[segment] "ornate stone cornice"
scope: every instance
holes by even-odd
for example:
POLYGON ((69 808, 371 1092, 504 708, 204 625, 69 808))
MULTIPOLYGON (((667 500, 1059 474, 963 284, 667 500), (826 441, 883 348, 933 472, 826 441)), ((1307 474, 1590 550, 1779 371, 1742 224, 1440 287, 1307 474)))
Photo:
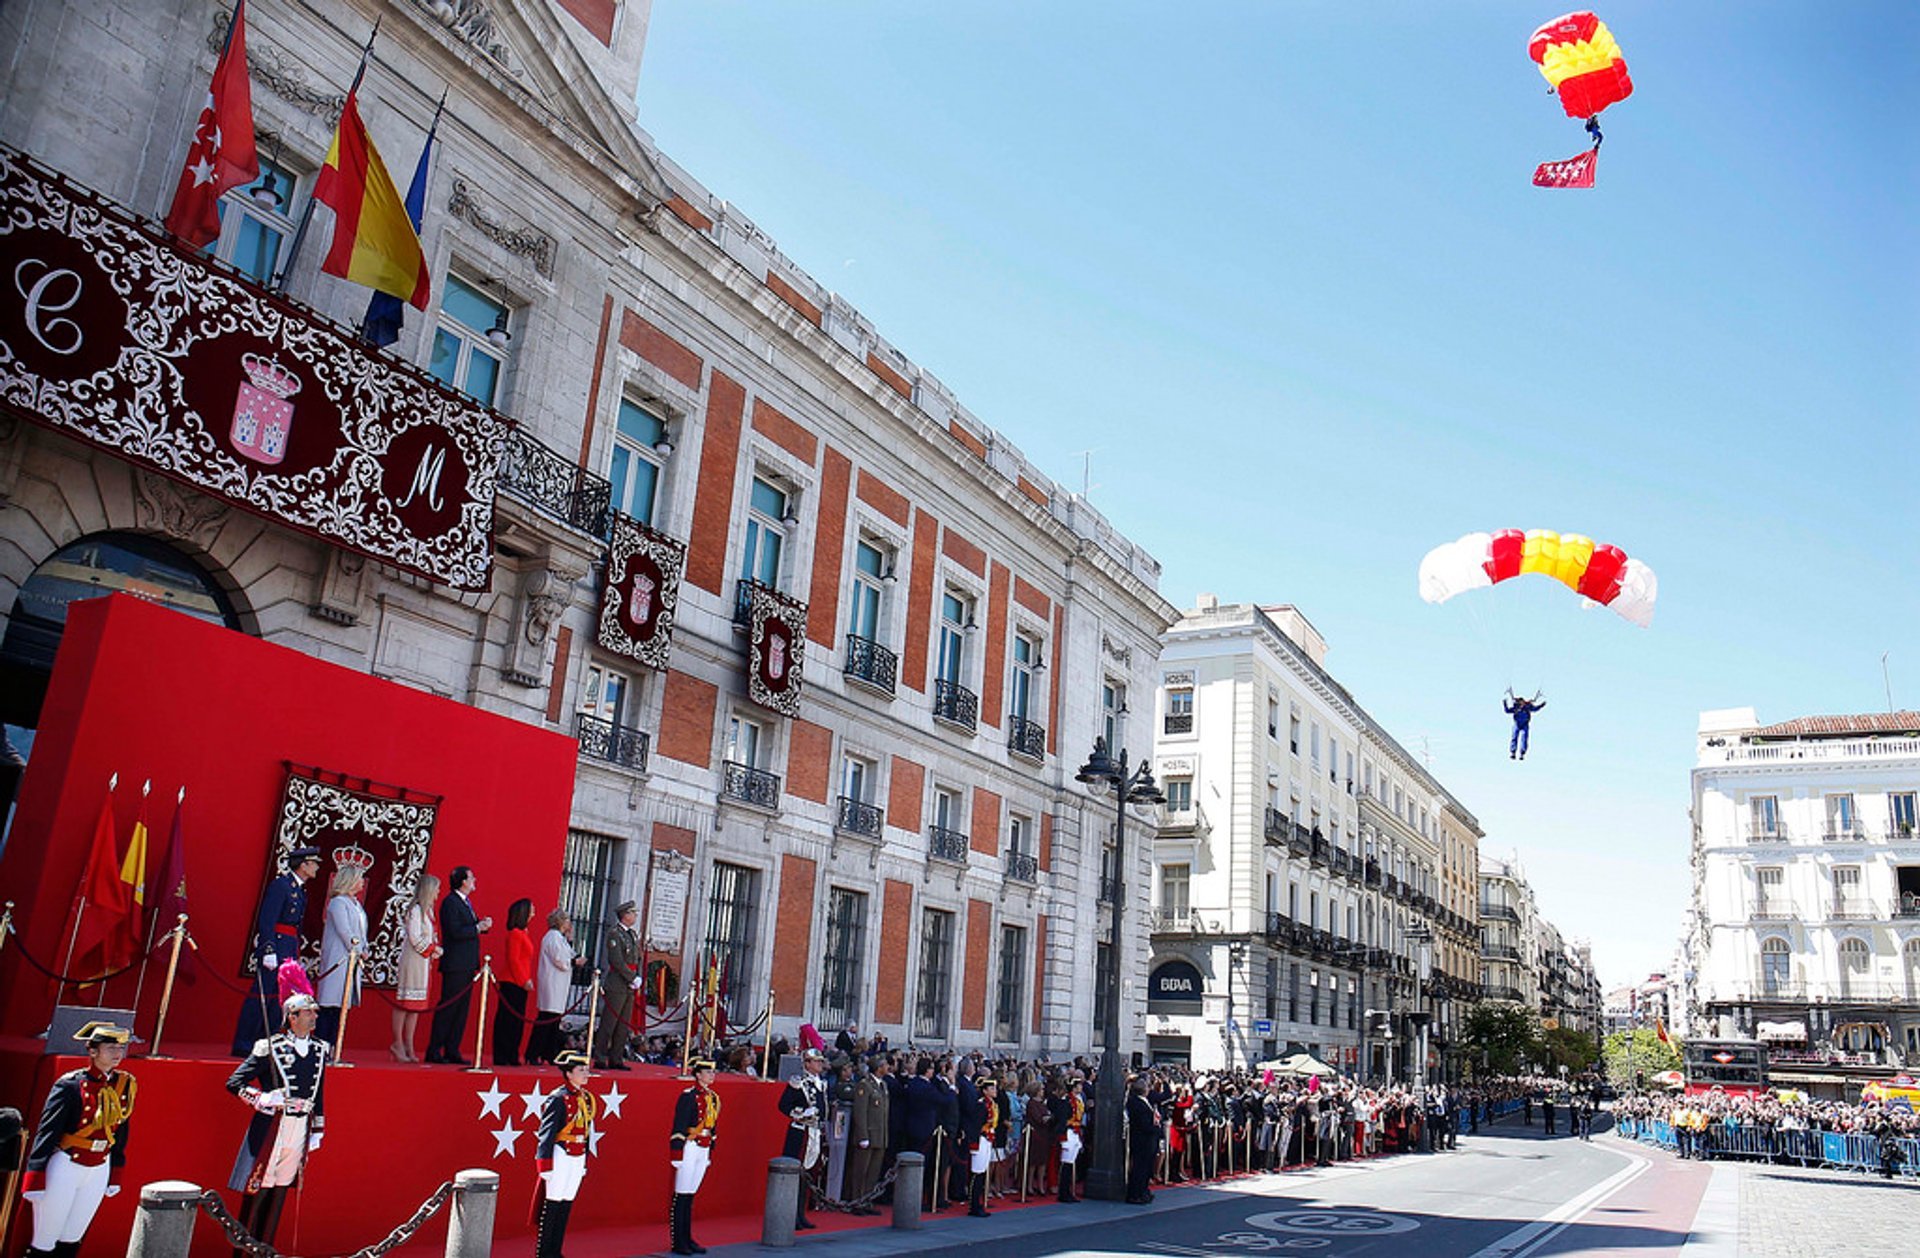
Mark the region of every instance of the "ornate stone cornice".
POLYGON ((557 248, 554 238, 536 228, 529 227, 517 228, 509 227, 479 202, 466 178, 455 177, 447 204, 448 213, 468 223, 488 239, 511 253, 528 258, 542 277, 552 279, 557 248))
MULTIPOLYGON (((305 71, 299 64, 266 43, 251 38, 247 49, 249 76, 302 112, 331 121, 337 118, 345 103, 345 94, 335 94, 310 85, 305 71)), ((217 10, 207 41, 208 48, 217 56, 225 47, 227 32, 232 20, 231 10, 217 10)))

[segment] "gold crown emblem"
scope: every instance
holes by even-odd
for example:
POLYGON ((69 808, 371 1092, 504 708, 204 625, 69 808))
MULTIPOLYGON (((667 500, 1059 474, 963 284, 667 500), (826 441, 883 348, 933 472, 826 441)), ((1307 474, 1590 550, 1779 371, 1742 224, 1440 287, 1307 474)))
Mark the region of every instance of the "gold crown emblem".
POLYGON ((301 381, 294 372, 278 363, 252 354, 244 354, 241 361, 242 368, 254 386, 263 391, 282 398, 289 397, 301 389, 301 381))
POLYGON ((333 849, 331 856, 336 867, 356 867, 364 874, 370 869, 376 859, 372 854, 356 844, 352 843, 333 849))

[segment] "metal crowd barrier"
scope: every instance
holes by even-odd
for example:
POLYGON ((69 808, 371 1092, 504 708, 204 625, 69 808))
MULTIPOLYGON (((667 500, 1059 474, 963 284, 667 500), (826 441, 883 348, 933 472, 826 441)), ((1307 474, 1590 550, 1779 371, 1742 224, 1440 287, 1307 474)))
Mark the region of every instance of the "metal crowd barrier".
MULTIPOLYGON (((1770 1131, 1745 1125, 1714 1122, 1704 1132, 1706 1157, 1718 1159, 1753 1158, 1769 1162, 1878 1173, 1881 1168, 1879 1139, 1873 1135, 1799 1130, 1770 1131)), ((1678 1150, 1678 1140, 1671 1124, 1661 1120, 1617 1118, 1614 1125, 1619 1136, 1672 1151, 1678 1150)), ((1895 1141, 1902 1154, 1897 1173, 1904 1178, 1920 1178, 1920 1138, 1906 1137, 1895 1141)))

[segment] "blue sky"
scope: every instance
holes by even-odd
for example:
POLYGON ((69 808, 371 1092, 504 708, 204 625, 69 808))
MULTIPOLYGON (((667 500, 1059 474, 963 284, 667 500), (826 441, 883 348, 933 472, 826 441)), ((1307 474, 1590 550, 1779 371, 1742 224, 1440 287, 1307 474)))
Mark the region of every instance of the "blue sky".
POLYGON ((1166 597, 1296 602, 1330 641, 1329 666, 1483 821, 1488 851, 1519 853, 1550 919, 1593 942, 1603 980, 1617 984, 1666 965, 1687 895, 1688 781, 1699 710, 1753 704, 1763 719, 1884 707, 1880 654, 1889 650, 1896 703, 1920 708, 1920 406, 1919 16, 1910 5, 1614 3, 1599 10, 1623 46, 1637 92, 1609 111, 1596 191, 1533 189, 1532 166, 1585 147, 1525 52, 1529 33, 1559 9, 1538 4, 1215 3, 656 0, 639 95, 640 120, 675 160, 750 217, 1055 478, 1074 488, 1090 447, 1094 503, 1164 562, 1166 597), (1644 632, 1536 578, 1432 608, 1414 590, 1421 553, 1468 530, 1552 527, 1615 542, 1659 572, 1660 612, 1644 632), (1529 761, 1509 762, 1499 693, 1509 684, 1549 696, 1529 761))

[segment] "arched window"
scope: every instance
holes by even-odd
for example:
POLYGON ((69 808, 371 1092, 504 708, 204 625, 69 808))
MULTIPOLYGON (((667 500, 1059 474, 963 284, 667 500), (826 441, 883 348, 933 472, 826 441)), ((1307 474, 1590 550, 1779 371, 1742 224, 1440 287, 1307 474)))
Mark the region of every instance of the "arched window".
POLYGON ((1840 974, 1842 994, 1852 994, 1865 980, 1869 969, 1870 951, 1867 942, 1858 938, 1848 938, 1842 940, 1839 946, 1840 974))
POLYGON ((20 587, 0 647, 0 721, 13 726, 34 729, 71 603, 120 591, 229 628, 243 627, 231 599, 199 563, 163 540, 136 534, 110 532, 92 535, 65 546, 44 561, 20 587))
POLYGON ((1770 996, 1782 994, 1790 981, 1791 965, 1790 947, 1786 940, 1775 936, 1763 941, 1761 951, 1761 982, 1763 993, 1770 996))

